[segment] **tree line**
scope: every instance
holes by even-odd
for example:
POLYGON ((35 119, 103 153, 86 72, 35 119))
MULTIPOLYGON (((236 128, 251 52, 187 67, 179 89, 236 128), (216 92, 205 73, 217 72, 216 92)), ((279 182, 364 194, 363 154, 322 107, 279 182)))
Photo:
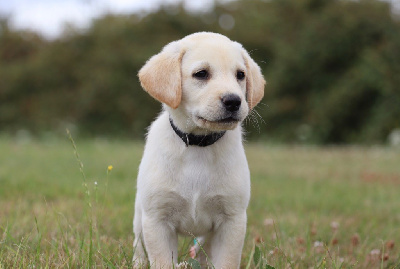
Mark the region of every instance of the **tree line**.
POLYGON ((218 32, 243 44, 262 69, 267 82, 264 99, 256 109, 256 114, 244 123, 248 135, 255 139, 284 142, 300 142, 324 144, 351 143, 384 143, 391 132, 400 126, 400 25, 398 16, 392 12, 389 4, 383 1, 285 0, 257 1, 244 0, 217 4, 209 11, 186 11, 183 5, 165 6, 150 14, 113 15, 109 14, 94 20, 89 28, 84 31, 67 26, 61 36, 54 40, 47 40, 34 32, 13 30, 5 17, 0 22, 0 132, 12 134, 22 128, 38 135, 49 131, 53 132, 64 131, 66 126, 75 126, 81 136, 104 136, 115 135, 133 138, 143 138, 146 128, 160 110, 160 105, 141 89, 136 73, 149 57, 159 52, 164 45, 193 32, 204 31, 218 32))

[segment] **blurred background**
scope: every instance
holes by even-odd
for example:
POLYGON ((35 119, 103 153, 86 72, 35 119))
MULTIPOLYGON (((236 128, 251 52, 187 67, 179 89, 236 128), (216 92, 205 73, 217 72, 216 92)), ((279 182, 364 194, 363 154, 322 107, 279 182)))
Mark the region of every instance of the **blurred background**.
POLYGON ((20 138, 63 136, 68 127, 76 137, 117 137, 143 140, 147 127, 160 110, 160 104, 141 89, 136 73, 149 57, 159 52, 165 44, 197 31, 209 31, 221 33, 243 44, 262 69, 268 83, 263 101, 256 109, 260 117, 247 120, 245 126, 248 138, 276 143, 335 144, 383 144, 400 145, 400 1, 270 0, 181 1, 67 0, 60 1, 42 0, 0 1, 0 134, 20 138))

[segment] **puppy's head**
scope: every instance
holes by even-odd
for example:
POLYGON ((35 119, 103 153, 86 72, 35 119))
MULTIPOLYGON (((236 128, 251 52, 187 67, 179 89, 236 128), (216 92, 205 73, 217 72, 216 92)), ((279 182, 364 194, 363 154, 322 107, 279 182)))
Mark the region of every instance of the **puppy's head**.
POLYGON ((186 127, 190 126, 211 131, 216 131, 234 129, 238 123, 244 120, 250 110, 254 108, 263 97, 265 81, 258 66, 240 44, 232 41, 220 34, 208 33, 203 32, 190 35, 180 40, 168 44, 161 52, 150 59, 139 72, 139 78, 144 89, 154 98, 167 105, 171 115, 178 117, 185 121, 186 127))

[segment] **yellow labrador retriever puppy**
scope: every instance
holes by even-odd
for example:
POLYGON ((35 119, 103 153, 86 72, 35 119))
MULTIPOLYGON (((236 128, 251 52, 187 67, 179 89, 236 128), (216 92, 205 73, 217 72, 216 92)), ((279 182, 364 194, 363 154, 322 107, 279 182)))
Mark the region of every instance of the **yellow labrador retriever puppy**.
POLYGON ((198 255, 205 251, 207 259, 204 264, 226 269, 239 268, 247 221, 246 210, 250 196, 250 175, 242 141, 241 123, 263 96, 265 81, 258 66, 241 45, 220 34, 203 32, 193 34, 165 46, 161 52, 149 59, 139 72, 139 77, 142 87, 153 97, 164 104, 162 112, 150 126, 143 156, 138 172, 134 222, 134 263, 138 266, 149 261, 151 266, 157 268, 172 268, 177 263, 178 234, 199 238, 197 243, 202 245, 198 255))

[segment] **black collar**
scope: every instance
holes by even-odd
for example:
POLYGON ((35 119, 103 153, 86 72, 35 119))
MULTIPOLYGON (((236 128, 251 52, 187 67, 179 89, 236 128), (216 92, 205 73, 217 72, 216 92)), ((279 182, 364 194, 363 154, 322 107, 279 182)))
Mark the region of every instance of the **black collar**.
POLYGON ((217 141, 224 135, 226 131, 221 132, 217 133, 213 133, 206 135, 197 135, 185 133, 179 130, 174 124, 171 118, 170 119, 170 123, 172 127, 175 132, 183 141, 186 145, 187 146, 192 145, 196 146, 205 147, 213 144, 217 141))

